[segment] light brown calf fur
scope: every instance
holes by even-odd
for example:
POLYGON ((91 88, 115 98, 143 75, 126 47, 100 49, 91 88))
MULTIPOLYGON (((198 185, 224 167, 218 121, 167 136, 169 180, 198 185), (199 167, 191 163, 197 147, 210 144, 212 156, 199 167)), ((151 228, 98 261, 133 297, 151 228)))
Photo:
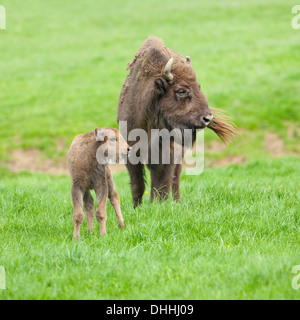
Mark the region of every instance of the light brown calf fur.
MULTIPOLYGON (((94 213, 94 202, 90 190, 94 190, 97 197, 97 202, 96 217, 100 225, 100 235, 106 235, 106 222, 107 218, 106 207, 107 197, 108 197, 115 211, 119 227, 124 227, 124 222, 120 208, 120 202, 118 194, 114 185, 112 175, 108 163, 100 164, 96 157, 97 150, 103 143, 107 143, 107 151, 111 150, 115 152, 117 160, 121 157, 126 157, 130 148, 116 129, 108 128, 102 128, 88 133, 77 135, 74 139, 70 147, 68 154, 68 166, 72 181, 71 193, 74 211, 73 219, 74 223, 74 232, 73 239, 79 239, 80 235, 80 227, 84 219, 83 206, 86 214, 88 230, 93 231, 94 213)), ((106 152, 105 157, 109 154, 106 152)))

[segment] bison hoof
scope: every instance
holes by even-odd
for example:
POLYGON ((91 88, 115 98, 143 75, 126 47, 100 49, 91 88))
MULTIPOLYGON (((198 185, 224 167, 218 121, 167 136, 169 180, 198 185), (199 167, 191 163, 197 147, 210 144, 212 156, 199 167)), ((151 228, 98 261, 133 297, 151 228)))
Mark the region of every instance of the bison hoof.
POLYGON ((118 224, 118 225, 120 229, 126 228, 125 227, 125 223, 123 222, 121 223, 118 224))

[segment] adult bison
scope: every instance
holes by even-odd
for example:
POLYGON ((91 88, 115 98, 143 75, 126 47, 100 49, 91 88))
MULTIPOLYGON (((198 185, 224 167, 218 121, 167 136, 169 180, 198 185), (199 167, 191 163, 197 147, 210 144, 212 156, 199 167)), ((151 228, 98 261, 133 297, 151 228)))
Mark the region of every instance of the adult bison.
MULTIPOLYGON (((234 125, 214 109, 209 109, 206 98, 202 92, 191 64, 190 57, 183 58, 180 54, 166 47, 161 39, 154 37, 149 37, 144 43, 128 66, 130 72, 124 84, 120 95, 118 111, 118 122, 127 121, 127 132, 136 129, 144 129, 149 135, 148 145, 150 158, 151 152, 150 147, 151 129, 165 129, 169 130, 176 129, 193 129, 193 143, 196 138, 195 130, 209 127, 224 141, 231 139, 236 133, 234 125)), ((172 186, 172 193, 175 200, 180 200, 179 186, 182 164, 175 164, 171 156, 171 164, 163 164, 160 160, 159 164, 151 164, 151 160, 147 165, 151 174, 151 201, 156 197, 166 199, 172 186)), ((130 176, 133 201, 134 207, 141 203, 145 189, 144 172, 144 163, 133 164, 128 161, 127 168, 130 176)), ((128 141, 128 145, 133 145, 137 141, 128 141)))

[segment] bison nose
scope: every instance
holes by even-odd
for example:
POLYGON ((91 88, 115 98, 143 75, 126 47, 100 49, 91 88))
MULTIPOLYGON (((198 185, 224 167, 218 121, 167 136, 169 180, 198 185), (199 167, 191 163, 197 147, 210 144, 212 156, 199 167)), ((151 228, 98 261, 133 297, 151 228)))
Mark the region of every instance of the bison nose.
POLYGON ((201 122, 202 122, 204 126, 209 126, 213 120, 213 115, 211 114, 207 114, 209 115, 203 116, 201 118, 201 122))

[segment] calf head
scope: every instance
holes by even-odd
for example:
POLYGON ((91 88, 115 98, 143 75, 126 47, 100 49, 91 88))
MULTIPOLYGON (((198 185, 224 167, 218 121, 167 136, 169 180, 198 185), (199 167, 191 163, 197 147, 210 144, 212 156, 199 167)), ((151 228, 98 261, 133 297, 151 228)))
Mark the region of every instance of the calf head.
POLYGON ((120 159, 125 159, 131 149, 131 148, 120 134, 118 130, 111 128, 95 128, 95 137, 97 142, 100 142, 101 146, 97 152, 97 159, 99 163, 104 164, 101 162, 114 163, 118 163, 120 159))

